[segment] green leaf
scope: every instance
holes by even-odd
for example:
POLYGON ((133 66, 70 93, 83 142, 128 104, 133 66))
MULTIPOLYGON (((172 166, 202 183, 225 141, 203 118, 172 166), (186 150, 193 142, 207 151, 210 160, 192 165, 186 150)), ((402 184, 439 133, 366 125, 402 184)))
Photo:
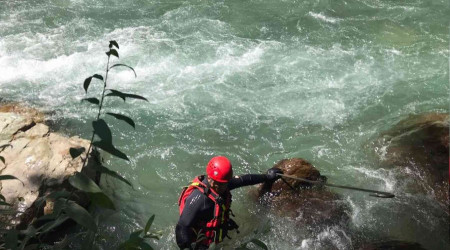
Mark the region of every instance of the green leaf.
POLYGON ((111 143, 112 142, 101 141, 100 141, 93 142, 93 145, 111 154, 112 155, 125 160, 129 161, 129 159, 126 154, 125 154, 114 147, 111 143))
POLYGON ((122 98, 125 102, 126 98, 138 99, 148 101, 147 99, 141 96, 133 94, 124 93, 116 90, 110 89, 111 93, 109 93, 105 96, 117 96, 121 98, 122 98))
POLYGON ((101 207, 115 210, 115 208, 114 204, 110 198, 105 194, 102 191, 98 185, 84 174, 78 172, 74 175, 69 178, 69 183, 74 187, 85 192, 89 193, 92 202, 97 205, 101 207))
POLYGON ((33 225, 28 225, 28 226, 25 230, 21 230, 20 233, 27 236, 32 237, 36 236, 37 230, 33 225))
POLYGON ((93 181, 85 175, 83 173, 77 172, 77 173, 69 178, 69 183, 74 187, 80 190, 90 193, 102 193, 102 191, 94 181, 93 181))
POLYGON ((51 213, 53 214, 49 214, 43 215, 39 217, 34 221, 36 222, 41 222, 45 221, 54 220, 58 218, 58 215, 55 213, 51 213))
POLYGON ((19 180, 19 179, 11 175, 0 175, 0 181, 3 180, 11 180, 15 179, 19 180))
POLYGON ((97 98, 93 97, 94 98, 85 98, 81 100, 83 101, 87 101, 93 104, 99 105, 100 103, 100 102, 97 98))
POLYGON ((110 129, 106 122, 102 119, 100 119, 92 122, 92 124, 94 131, 95 134, 98 135, 102 142, 103 141, 112 144, 112 134, 110 129))
POLYGON ((53 221, 51 221, 45 224, 38 229, 38 231, 41 231, 41 233, 46 233, 50 231, 56 227, 60 225, 64 222, 69 219, 69 217, 65 215, 61 215, 53 221))
POLYGON ((12 250, 19 249, 17 248, 18 244, 18 231, 17 231, 13 229, 7 231, 6 236, 5 243, 6 249, 10 249, 12 250))
POLYGON ((46 249, 48 249, 44 247, 48 247, 51 246, 46 244, 40 243, 35 243, 37 244, 33 244, 25 245, 27 246, 23 249, 26 250, 33 250, 46 249))
POLYGON ((5 148, 10 147, 12 148, 13 146, 10 144, 4 144, 0 146, 0 152, 4 150, 5 148))
POLYGON ((130 234, 129 238, 131 239, 135 239, 140 238, 140 235, 143 231, 143 229, 139 229, 141 230, 138 230, 130 234))
POLYGON ((19 248, 20 249, 25 249, 23 250, 32 249, 40 249, 38 248, 33 248, 33 245, 36 245, 34 244, 28 244, 28 241, 36 236, 37 231, 36 227, 35 229, 32 225, 29 225, 26 230, 22 230, 20 234, 25 235, 25 238, 21 240, 21 244, 19 248))
POLYGON ((81 155, 85 150, 85 148, 84 147, 81 147, 77 148, 70 148, 70 150, 69 151, 72 158, 73 159, 81 155))
POLYGON ((110 49, 107 53, 106 51, 106 55, 109 57, 111 55, 113 55, 117 57, 118 58, 119 58, 119 54, 118 54, 117 50, 113 49, 110 49))
POLYGON ((87 93, 87 91, 92 79, 92 75, 91 77, 86 78, 84 82, 83 87, 86 93, 87 93))
POLYGON ((16 216, 17 215, 17 211, 16 211, 12 209, 0 209, 0 215, 12 215, 16 216))
POLYGON ((91 77, 98 79, 102 81, 104 80, 103 76, 98 74, 95 74, 91 77))
POLYGON ((12 206, 12 205, 3 201, 0 201, 0 205, 3 206, 12 206))
POLYGON ((103 76, 102 76, 98 74, 94 74, 94 75, 85 79, 83 86, 86 93, 87 93, 89 87, 91 82, 92 78, 95 78, 103 81, 103 76))
POLYGON ((135 122, 130 118, 126 116, 119 114, 113 113, 107 112, 109 113, 105 113, 116 118, 117 119, 122 120, 129 124, 130 125, 134 128, 135 128, 135 122))
POLYGON ((153 248, 147 243, 143 241, 141 243, 140 241, 139 247, 140 245, 140 249, 145 250, 153 250, 153 248))
POLYGON ((64 207, 66 202, 68 202, 68 199, 63 198, 62 195, 61 196, 54 200, 53 211, 52 215, 53 214, 56 214, 54 215, 59 216, 61 213, 64 207))
POLYGON ((103 174, 106 174, 118 179, 124 182, 130 186, 132 187, 132 184, 127 180, 121 176, 116 172, 111 170, 106 167, 102 166, 97 166, 93 167, 95 170, 103 174))
POLYGON ((97 230, 97 226, 92 215, 82 207, 76 203, 72 201, 69 201, 66 205, 64 209, 64 210, 69 217, 78 223, 78 224, 83 226, 92 231, 96 232, 97 230))
POLYGON ((114 45, 118 50, 119 48, 119 47, 118 43, 114 40, 113 40, 109 42, 109 46, 110 50, 114 45))
POLYGON ((60 241, 54 244, 52 248, 52 246, 48 246, 52 249, 55 250, 59 250, 70 249, 69 246, 70 243, 69 238, 66 234, 63 239, 60 241))
POLYGON ((109 69, 111 69, 115 67, 126 67, 130 69, 134 72, 135 77, 137 77, 137 75, 134 69, 131 67, 125 64, 116 64, 112 65, 109 69))
POLYGON ((143 231, 142 229, 140 230, 138 230, 130 234, 129 239, 121 244, 119 245, 119 249, 129 250, 134 249, 138 250, 141 243, 142 242, 144 242, 144 239, 140 237, 140 235, 143 231))
POLYGON ((158 241, 160 238, 161 236, 162 238, 163 232, 162 230, 158 231, 155 231, 149 232, 146 234, 145 234, 143 238, 157 239, 158 241))
POLYGON ((140 250, 139 245, 143 240, 144 239, 136 239, 130 240, 130 239, 124 242, 125 243, 120 244, 118 249, 123 250, 140 250))
POLYGON ((45 197, 39 197, 35 200, 35 204, 34 204, 38 209, 42 208, 45 202, 45 197))
POLYGON ((51 193, 46 196, 47 199, 56 200, 60 198, 65 198, 70 196, 71 194, 70 192, 63 190, 59 191, 55 191, 51 193))
POLYGON ((93 145, 100 148, 105 151, 115 156, 129 161, 128 157, 123 153, 117 149, 116 149, 112 143, 112 135, 110 130, 108 126, 104 120, 103 119, 99 119, 99 120, 93 122, 94 133, 98 135, 99 136, 101 140, 99 141, 94 142, 93 145))
POLYGON ((264 243, 261 241, 257 239, 253 239, 249 241, 263 249, 268 250, 268 248, 265 243, 264 243))
POLYGON ((90 250, 93 249, 93 245, 95 238, 96 233, 95 233, 92 231, 88 231, 86 235, 85 239, 84 239, 80 249, 86 250, 90 250))
POLYGON ((152 215, 149 219, 145 227, 144 231, 144 235, 148 235, 147 234, 154 220, 155 216, 156 215, 152 215))
POLYGON ((89 195, 91 199, 92 202, 98 206, 104 208, 115 210, 115 208, 114 204, 110 198, 105 194, 103 192, 101 193, 89 193, 89 195))
POLYGON ((4 196, 1 194, 0 195, 0 200, 6 201, 4 200, 6 200, 4 196))
POLYGON ((160 236, 155 235, 151 234, 147 235, 146 235, 142 238, 146 238, 160 240, 160 236))
POLYGON ((2 156, 0 156, 0 160, 5 164, 5 158, 2 156))

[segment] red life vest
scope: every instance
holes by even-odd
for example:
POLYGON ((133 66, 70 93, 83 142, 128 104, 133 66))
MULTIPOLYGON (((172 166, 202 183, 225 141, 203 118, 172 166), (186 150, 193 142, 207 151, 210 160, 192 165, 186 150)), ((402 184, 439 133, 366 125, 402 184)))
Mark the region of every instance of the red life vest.
POLYGON ((207 187, 202 181, 204 180, 205 176, 198 176, 193 180, 189 186, 184 187, 178 201, 180 216, 184 209, 185 205, 185 201, 188 196, 196 189, 200 190, 204 194, 215 203, 214 210, 214 216, 212 220, 205 222, 200 222, 193 228, 196 234, 196 238, 192 239, 192 242, 196 242, 200 238, 199 234, 203 234, 206 239, 200 240, 200 243, 209 246, 212 242, 217 243, 222 242, 224 237, 226 236, 231 204, 231 194, 228 189, 224 195, 225 198, 223 203, 218 202, 219 195, 213 190, 207 187))

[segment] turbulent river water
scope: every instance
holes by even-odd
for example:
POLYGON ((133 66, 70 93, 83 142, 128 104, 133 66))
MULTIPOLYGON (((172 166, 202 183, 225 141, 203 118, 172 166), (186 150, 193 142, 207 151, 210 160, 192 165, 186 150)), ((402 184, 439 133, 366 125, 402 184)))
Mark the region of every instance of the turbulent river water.
MULTIPOLYGON (((130 163, 106 156, 107 165, 132 182, 133 188, 107 177, 101 183, 115 201, 118 211, 100 211, 98 245, 105 250, 115 247, 133 231, 144 226, 150 215, 155 214, 154 228, 163 231, 162 239, 151 243, 155 248, 176 249, 174 230, 178 217, 177 199, 181 188, 195 176, 204 172, 207 161, 214 155, 226 155, 232 160, 235 174, 262 173, 283 158, 301 157, 311 162, 333 183, 388 191, 397 194, 397 199, 379 199, 351 191, 335 190, 351 208, 349 227, 323 227, 313 233, 304 231, 311 225, 298 226, 294 220, 274 215, 249 199, 249 187, 234 191, 234 209, 241 233, 232 235, 225 248, 234 247, 254 237, 261 239, 272 249, 351 249, 355 242, 392 239, 417 242, 427 249, 449 249, 448 216, 429 193, 413 194, 402 184, 404 180, 419 181, 399 169, 379 167, 384 150, 373 143, 381 134, 409 115, 425 112, 449 113, 449 2, 436 0, 190 0, 0 0, 0 99, 24 102, 46 111, 55 128, 67 134, 89 138, 95 111, 91 105, 79 101, 86 96, 82 87, 85 78, 95 73, 104 73, 108 42, 115 39, 119 44, 120 62, 134 67, 137 77, 125 69, 112 72, 108 80, 111 88, 145 96, 150 102, 107 100, 107 110, 127 114, 137 123, 135 131, 124 123, 106 118, 113 131, 115 145, 130 156, 130 163)), ((98 93, 100 84, 94 80, 87 96, 98 93)))

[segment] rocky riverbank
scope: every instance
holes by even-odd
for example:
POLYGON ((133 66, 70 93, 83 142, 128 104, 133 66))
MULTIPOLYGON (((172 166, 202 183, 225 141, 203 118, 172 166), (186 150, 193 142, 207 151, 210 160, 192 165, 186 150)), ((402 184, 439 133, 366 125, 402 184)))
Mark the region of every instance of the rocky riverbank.
MULTIPOLYGON (((81 171, 82 165, 82 160, 86 157, 85 153, 79 157, 72 159, 69 149, 82 147, 87 148, 90 142, 76 136, 68 137, 55 132, 51 132, 49 127, 44 123, 45 119, 44 114, 35 109, 16 104, 0 104, 0 145, 5 145, 4 150, 0 152, 0 156, 5 160, 0 162, 0 175, 10 175, 15 176, 19 180, 5 180, 0 182, 0 192, 5 198, 6 202, 12 204, 14 209, 19 213, 13 218, 2 218, 2 221, 6 219, 13 224, 18 224, 36 216, 37 210, 32 208, 34 202, 51 190, 61 189, 67 179, 76 172, 81 171)), ((47 209, 50 205, 51 204, 47 204, 47 209)))

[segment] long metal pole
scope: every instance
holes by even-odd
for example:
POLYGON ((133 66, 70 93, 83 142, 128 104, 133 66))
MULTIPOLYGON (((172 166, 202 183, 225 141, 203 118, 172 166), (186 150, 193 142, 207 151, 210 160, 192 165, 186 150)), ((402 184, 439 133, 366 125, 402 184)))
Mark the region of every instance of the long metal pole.
POLYGON ((326 186, 339 188, 346 189, 354 190, 358 191, 371 193, 370 196, 381 198, 394 198, 395 196, 394 194, 387 192, 380 191, 367 189, 360 188, 349 186, 338 185, 327 183, 320 181, 314 181, 298 177, 282 174, 276 174, 279 176, 283 177, 297 180, 313 184, 323 185, 326 186))

